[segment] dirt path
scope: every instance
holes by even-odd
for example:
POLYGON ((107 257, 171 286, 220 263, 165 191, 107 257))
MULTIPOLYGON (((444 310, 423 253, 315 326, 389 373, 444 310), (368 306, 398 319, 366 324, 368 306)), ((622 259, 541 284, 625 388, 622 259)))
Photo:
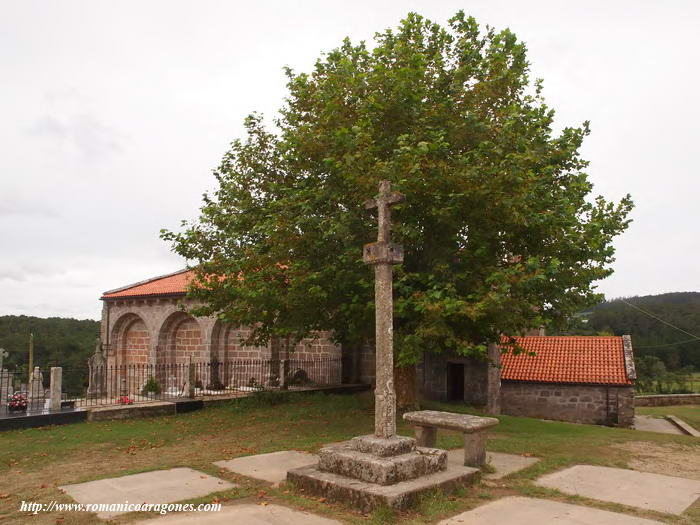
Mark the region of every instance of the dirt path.
POLYGON ((636 470, 693 479, 700 480, 700 447, 669 443, 663 445, 649 442, 634 441, 613 445, 613 447, 632 453, 632 457, 629 462, 629 467, 636 470))

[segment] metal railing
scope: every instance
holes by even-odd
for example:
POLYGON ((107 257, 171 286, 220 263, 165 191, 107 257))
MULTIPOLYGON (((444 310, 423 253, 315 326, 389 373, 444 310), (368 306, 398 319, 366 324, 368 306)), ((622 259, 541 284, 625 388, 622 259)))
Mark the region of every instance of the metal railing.
POLYGON ((169 400, 200 398, 211 396, 221 396, 238 397, 265 390, 295 390, 341 384, 341 358, 320 358, 309 360, 292 359, 282 360, 259 359, 164 364, 131 364, 112 366, 107 365, 83 370, 82 382, 76 369, 63 369, 65 384, 70 395, 70 385, 79 381, 86 385, 80 393, 66 396, 66 401, 73 407, 150 402, 156 400, 169 400))

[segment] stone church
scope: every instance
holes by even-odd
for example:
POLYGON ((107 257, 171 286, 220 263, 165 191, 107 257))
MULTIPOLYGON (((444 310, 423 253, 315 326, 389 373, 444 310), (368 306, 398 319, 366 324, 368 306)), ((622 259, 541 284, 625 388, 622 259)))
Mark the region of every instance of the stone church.
MULTIPOLYGON (((635 373, 631 341, 629 337, 553 337, 532 335, 515 338, 524 352, 505 352, 497 345, 489 345, 488 360, 477 360, 455 356, 425 353, 417 368, 417 391, 422 398, 484 406, 487 412, 587 423, 630 426, 634 416, 633 384, 635 373)), ((370 345, 353 355, 343 355, 342 349, 332 341, 329 333, 320 333, 299 343, 287 355, 280 341, 271 340, 266 346, 249 346, 244 343, 250 332, 249 328, 228 325, 213 317, 194 317, 187 313, 186 290, 193 271, 182 270, 109 291, 102 294, 103 307, 101 329, 101 339, 108 366, 200 363, 292 359, 309 363, 324 360, 337 360, 337 369, 328 369, 317 379, 326 383, 348 381, 374 382, 374 351, 370 345)))
MULTIPOLYGON (((264 346, 250 346, 245 344, 251 328, 233 326, 223 323, 215 317, 195 317, 187 313, 187 306, 192 304, 186 297, 187 286, 193 275, 191 269, 180 271, 153 278, 106 292, 100 297, 103 302, 101 329, 102 347, 109 367, 138 367, 144 365, 183 365, 190 363, 205 365, 215 361, 221 363, 248 363, 249 368, 257 361, 276 361, 292 358, 298 363, 306 363, 305 369, 329 377, 311 377, 325 383, 340 382, 340 368, 341 348, 332 342, 328 333, 318 333, 316 337, 300 341, 288 354, 281 341, 273 340, 264 346), (313 367, 312 363, 334 363, 338 366, 313 367)), ((257 381, 265 381, 270 374, 260 370, 255 372, 257 381)))

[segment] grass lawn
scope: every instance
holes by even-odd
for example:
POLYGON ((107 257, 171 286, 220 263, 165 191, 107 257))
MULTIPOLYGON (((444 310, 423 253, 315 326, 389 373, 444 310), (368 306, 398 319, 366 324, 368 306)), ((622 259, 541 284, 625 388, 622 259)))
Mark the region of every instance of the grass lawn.
MULTIPOLYGON (((273 398, 240 400, 187 414, 147 419, 88 423, 0 433, 0 521, 4 523, 29 523, 29 516, 18 511, 21 500, 47 503, 52 500, 71 502, 57 487, 61 485, 158 469, 186 466, 238 483, 241 487, 215 495, 224 505, 238 502, 275 503, 308 510, 349 523, 431 523, 505 495, 535 496, 588 505, 678 524, 700 523, 700 502, 680 517, 587 500, 536 487, 531 480, 546 472, 581 463, 622 467, 643 464, 642 470, 656 470, 669 464, 700 464, 700 440, 688 437, 502 416, 488 443, 488 450, 537 456, 543 460, 525 470, 498 481, 481 481, 450 497, 435 495, 427 498, 414 510, 398 515, 384 508, 366 517, 340 504, 331 504, 307 497, 290 487, 270 488, 263 483, 219 470, 211 462, 245 455, 282 450, 316 451, 323 444, 372 432, 373 412, 371 394, 348 396, 298 395, 284 399, 273 398)), ((94 515, 73 513, 61 515, 44 513, 31 517, 31 523, 100 523, 94 515)), ((448 448, 461 447, 461 436, 444 432, 439 434, 438 446, 448 448)), ((465 406, 430 403, 423 408, 477 413, 465 406)), ((663 407, 664 413, 673 413, 692 424, 685 411, 698 411, 698 407, 663 407)), ((116 523, 136 522, 152 515, 131 513, 114 519, 116 523)), ((409 436, 412 430, 400 422, 399 432, 409 436)))

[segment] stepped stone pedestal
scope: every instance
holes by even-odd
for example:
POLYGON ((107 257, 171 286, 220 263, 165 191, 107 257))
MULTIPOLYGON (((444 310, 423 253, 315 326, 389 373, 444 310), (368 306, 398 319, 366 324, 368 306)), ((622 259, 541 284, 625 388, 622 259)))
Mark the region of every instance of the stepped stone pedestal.
POLYGON ((478 469, 465 467, 448 469, 446 451, 434 448, 418 447, 413 438, 398 436, 385 438, 369 435, 354 438, 348 441, 327 446, 320 450, 318 465, 288 470, 287 480, 293 483, 307 494, 324 497, 332 501, 340 501, 366 512, 381 506, 404 508, 413 504, 421 494, 439 488, 449 491, 471 480, 477 473, 478 469))

